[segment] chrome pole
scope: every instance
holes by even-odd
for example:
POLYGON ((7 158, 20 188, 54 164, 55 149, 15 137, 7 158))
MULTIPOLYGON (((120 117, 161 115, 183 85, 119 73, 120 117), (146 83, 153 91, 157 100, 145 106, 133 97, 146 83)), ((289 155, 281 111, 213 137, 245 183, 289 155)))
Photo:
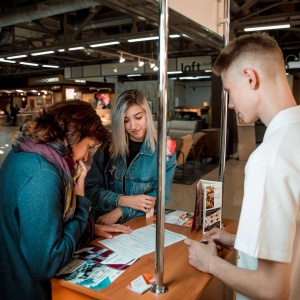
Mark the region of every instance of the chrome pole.
MULTIPOLYGON (((227 126, 228 104, 228 93, 223 89, 222 95, 221 112, 221 121, 220 144, 220 149, 219 172, 219 181, 220 181, 224 184, 225 163, 226 157, 227 132, 227 126)), ((225 0, 224 3, 224 10, 223 31, 223 35, 224 47, 228 44, 229 38, 230 13, 230 5, 229 0, 225 0)))
POLYGON ((167 75, 168 57, 168 0, 159 0, 159 19, 160 17, 159 26, 159 99, 158 142, 159 155, 158 158, 158 172, 157 176, 158 180, 158 191, 156 225, 156 241, 155 264, 155 282, 151 289, 153 293, 160 294, 164 293, 169 289, 163 284, 164 262, 164 241, 165 219, 165 176, 166 144, 166 134, 167 112, 167 97, 168 79, 167 75))

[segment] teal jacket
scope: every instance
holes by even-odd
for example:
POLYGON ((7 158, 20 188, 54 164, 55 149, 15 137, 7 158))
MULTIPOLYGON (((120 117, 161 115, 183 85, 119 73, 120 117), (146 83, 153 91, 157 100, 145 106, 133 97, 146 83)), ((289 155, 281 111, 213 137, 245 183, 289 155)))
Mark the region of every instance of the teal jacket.
MULTIPOLYGON (((100 216, 105 214, 111 211, 117 207, 117 201, 121 195, 133 195, 144 194, 157 197, 157 160, 158 150, 152 151, 150 147, 144 142, 138 154, 127 168, 126 158, 119 156, 113 159, 105 156, 105 151, 99 149, 94 155, 92 164, 85 181, 85 194, 91 201, 93 214, 95 219, 100 216), (125 178, 125 190, 123 187, 123 178, 125 178)), ((165 194, 165 204, 169 203, 171 186, 176 166, 176 153, 174 152, 166 161, 165 194)), ((137 216, 145 215, 145 213, 128 207, 121 206, 123 215, 119 223, 123 223, 137 216)))
POLYGON ((51 299, 51 284, 50 279, 69 261, 76 249, 76 245, 86 226, 91 202, 86 197, 77 197, 77 205, 74 217, 65 224, 62 219, 64 206, 64 188, 62 180, 55 167, 39 155, 35 153, 17 152, 11 149, 0 170, 0 280, 0 300, 11 300, 20 299, 24 300, 43 299, 51 299))

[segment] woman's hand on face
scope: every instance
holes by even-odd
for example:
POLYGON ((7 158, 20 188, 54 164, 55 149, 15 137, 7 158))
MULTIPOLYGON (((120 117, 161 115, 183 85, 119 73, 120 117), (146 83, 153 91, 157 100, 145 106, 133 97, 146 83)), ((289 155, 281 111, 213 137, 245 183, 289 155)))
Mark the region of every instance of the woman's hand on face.
POLYGON ((154 208, 156 202, 156 198, 152 196, 148 195, 141 194, 139 195, 126 196, 122 196, 119 198, 118 205, 120 206, 124 206, 132 208, 136 210, 142 211, 146 213, 150 211, 153 207, 154 208))
POLYGON ((97 224, 106 225, 111 225, 117 223, 118 221, 122 216, 122 212, 121 208, 115 208, 115 209, 108 213, 99 217, 96 222, 97 224))
POLYGON ((120 225, 120 224, 107 225, 103 225, 95 224, 94 233, 96 236, 100 236, 102 237, 111 239, 113 237, 111 233, 124 233, 128 234, 132 232, 133 228, 132 230, 129 226, 120 225))
POLYGON ((79 175, 75 181, 75 194, 80 196, 84 196, 84 186, 85 178, 87 174, 88 171, 85 165, 82 160, 79 160, 77 163, 77 170, 76 174, 79 175))

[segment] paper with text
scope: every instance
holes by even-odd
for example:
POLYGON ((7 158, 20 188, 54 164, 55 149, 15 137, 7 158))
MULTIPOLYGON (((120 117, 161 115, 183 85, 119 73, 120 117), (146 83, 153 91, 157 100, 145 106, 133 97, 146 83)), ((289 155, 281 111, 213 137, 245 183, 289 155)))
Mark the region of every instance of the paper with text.
MULTIPOLYGON (((138 258, 142 256, 155 251, 156 249, 156 225, 152 224, 135 230, 130 234, 122 234, 117 236, 112 239, 107 239, 98 242, 116 252, 120 252, 129 256, 132 257, 138 258)), ((165 240, 164 247, 168 246, 180 241, 185 240, 186 236, 179 234, 173 232, 165 229, 165 240)))

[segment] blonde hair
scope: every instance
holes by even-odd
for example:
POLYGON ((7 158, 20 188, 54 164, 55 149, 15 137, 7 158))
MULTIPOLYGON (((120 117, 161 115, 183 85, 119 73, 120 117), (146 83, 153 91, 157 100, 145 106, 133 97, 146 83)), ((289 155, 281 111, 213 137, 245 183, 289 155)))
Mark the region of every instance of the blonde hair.
POLYGON ((119 95, 114 106, 112 113, 112 157, 117 157, 118 155, 125 156, 129 153, 129 149, 128 145, 129 141, 128 135, 125 130, 124 120, 126 113, 130 106, 137 104, 146 112, 147 127, 145 139, 147 145, 154 151, 155 151, 157 144, 157 131, 154 125, 151 111, 147 100, 143 94, 139 91, 134 89, 135 90, 128 90, 119 95))

